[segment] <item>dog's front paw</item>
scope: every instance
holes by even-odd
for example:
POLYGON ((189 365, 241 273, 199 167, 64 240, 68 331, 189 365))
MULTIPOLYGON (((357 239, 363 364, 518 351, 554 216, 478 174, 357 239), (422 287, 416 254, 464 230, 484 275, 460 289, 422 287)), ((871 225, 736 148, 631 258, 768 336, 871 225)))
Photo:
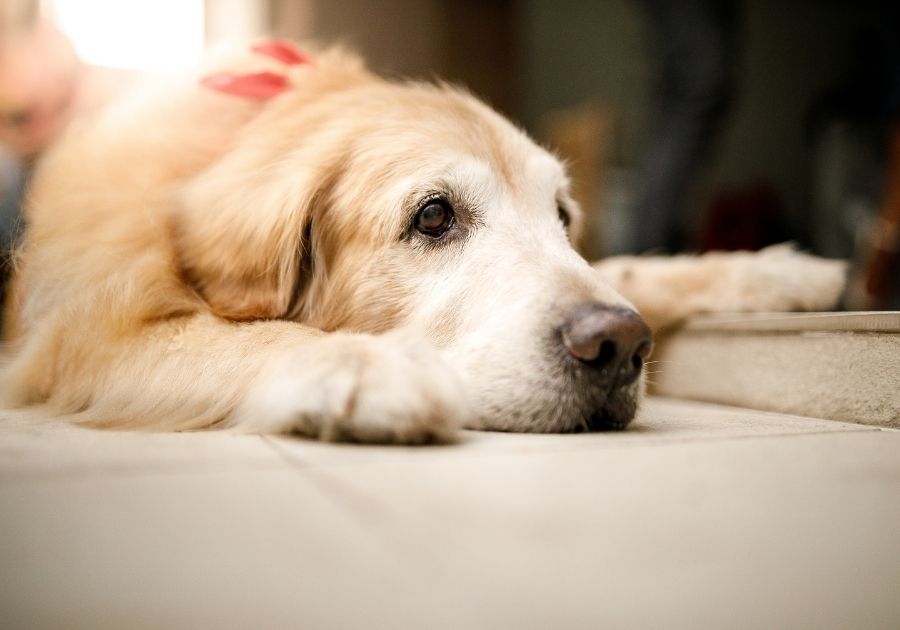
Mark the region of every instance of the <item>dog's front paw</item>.
POLYGON ((412 444, 451 440, 466 416, 465 399, 457 378, 437 352, 422 339, 408 340, 397 334, 378 336, 333 333, 316 339, 263 371, 254 386, 233 414, 230 424, 241 430, 263 433, 300 433, 325 440, 412 444))
POLYGON ((820 258, 799 252, 790 245, 778 245, 763 249, 759 252, 742 254, 733 270, 733 276, 727 284, 733 292, 731 299, 731 311, 818 311, 834 309, 845 288, 847 265, 844 261, 820 258))

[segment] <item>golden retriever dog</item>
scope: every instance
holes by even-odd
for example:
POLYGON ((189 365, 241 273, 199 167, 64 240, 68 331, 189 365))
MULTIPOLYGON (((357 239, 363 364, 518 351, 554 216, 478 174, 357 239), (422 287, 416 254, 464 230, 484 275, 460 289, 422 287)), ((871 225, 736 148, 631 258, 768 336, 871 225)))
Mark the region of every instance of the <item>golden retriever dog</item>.
POLYGON ((697 257, 616 259, 592 267, 573 248, 582 221, 561 162, 498 114, 464 91, 449 86, 384 80, 369 72, 356 57, 336 49, 309 56, 287 42, 267 42, 198 80, 163 85, 115 104, 93 119, 76 124, 44 159, 34 179, 27 207, 27 230, 18 256, 5 311, 5 358, 0 379, 3 402, 11 406, 38 405, 96 427, 184 430, 218 427, 261 433, 296 433, 330 440, 417 443, 451 438, 460 427, 530 432, 559 432, 624 428, 634 415, 643 391, 643 364, 652 349, 650 326, 661 329, 697 311, 819 309, 833 305, 842 287, 842 266, 781 248, 755 253, 697 257))

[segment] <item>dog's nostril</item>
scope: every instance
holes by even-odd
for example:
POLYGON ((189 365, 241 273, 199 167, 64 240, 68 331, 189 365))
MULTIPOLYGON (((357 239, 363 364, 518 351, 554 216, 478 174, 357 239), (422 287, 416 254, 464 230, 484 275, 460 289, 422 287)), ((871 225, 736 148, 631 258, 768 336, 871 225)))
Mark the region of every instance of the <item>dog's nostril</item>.
POLYGON ((642 367, 644 362, 649 356, 652 351, 652 343, 648 341, 644 341, 636 349, 631 359, 632 366, 639 371, 642 367))
POLYGON ((599 347, 599 351, 594 359, 585 359, 589 361, 595 361, 600 364, 609 363, 615 357, 616 351, 615 343, 609 340, 604 340, 599 347))
POLYGON ((579 308, 561 329, 562 342, 569 354, 583 363, 596 367, 614 369, 606 373, 617 374, 619 383, 624 384, 634 380, 642 368, 644 360, 648 357, 652 349, 652 337, 649 329, 640 317, 630 309, 593 304, 579 308))

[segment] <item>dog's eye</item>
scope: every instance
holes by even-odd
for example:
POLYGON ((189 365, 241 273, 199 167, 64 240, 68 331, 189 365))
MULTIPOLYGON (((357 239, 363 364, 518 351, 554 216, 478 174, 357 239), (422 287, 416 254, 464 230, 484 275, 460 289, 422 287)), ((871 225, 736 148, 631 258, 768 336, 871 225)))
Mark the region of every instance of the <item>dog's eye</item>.
POLYGON ((559 218, 562 223, 564 227, 568 228, 570 224, 571 220, 570 214, 568 212, 562 205, 557 205, 558 214, 559 218))
POLYGON ((454 214, 452 209, 448 203, 442 199, 434 199, 427 202, 418 212, 415 218, 415 228, 421 233, 434 238, 440 237, 453 225, 454 219, 454 214))

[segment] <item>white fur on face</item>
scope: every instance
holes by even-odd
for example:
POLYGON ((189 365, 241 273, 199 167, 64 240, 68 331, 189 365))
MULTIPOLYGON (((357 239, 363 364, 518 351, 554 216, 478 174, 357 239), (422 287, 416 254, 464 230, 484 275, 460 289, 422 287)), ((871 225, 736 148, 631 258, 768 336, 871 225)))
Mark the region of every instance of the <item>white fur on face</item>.
MULTIPOLYGON (((567 196, 565 179, 559 162, 535 148, 521 179, 521 188, 502 186, 489 165, 467 163, 459 170, 468 174, 468 185, 486 193, 482 199, 483 222, 470 236, 454 265, 445 267, 429 284, 420 312, 412 315, 411 320, 439 322, 428 330, 429 337, 443 343, 444 354, 464 379, 472 408, 479 412, 471 424, 484 428, 523 431, 564 431, 586 426, 587 419, 604 407, 606 392, 568 359, 559 341, 559 328, 575 307, 592 302, 625 306, 627 302, 606 285, 573 249, 557 212, 557 199, 567 196), (451 310, 459 313, 453 330, 442 330, 440 313, 451 310)), ((628 395, 637 396, 637 386, 628 395)))

